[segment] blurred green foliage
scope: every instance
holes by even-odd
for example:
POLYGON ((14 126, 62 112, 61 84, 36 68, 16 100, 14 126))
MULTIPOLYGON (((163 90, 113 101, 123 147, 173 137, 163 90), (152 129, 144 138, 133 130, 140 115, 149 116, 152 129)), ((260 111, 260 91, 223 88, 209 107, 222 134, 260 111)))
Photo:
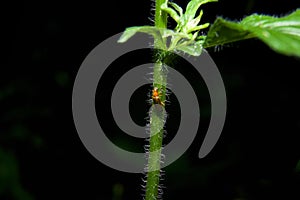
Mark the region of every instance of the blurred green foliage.
POLYGON ((112 191, 113 195, 111 196, 113 196, 112 200, 121 200, 124 192, 124 186, 122 184, 118 183, 117 183, 113 185, 112 191))
POLYGON ((19 168, 18 163, 13 153, 4 150, 0 148, 0 197, 4 199, 6 198, 13 197, 13 199, 18 200, 32 200, 33 198, 22 186, 21 181, 20 183, 19 168))
POLYGON ((297 173, 300 173, 300 159, 297 164, 295 169, 297 173))

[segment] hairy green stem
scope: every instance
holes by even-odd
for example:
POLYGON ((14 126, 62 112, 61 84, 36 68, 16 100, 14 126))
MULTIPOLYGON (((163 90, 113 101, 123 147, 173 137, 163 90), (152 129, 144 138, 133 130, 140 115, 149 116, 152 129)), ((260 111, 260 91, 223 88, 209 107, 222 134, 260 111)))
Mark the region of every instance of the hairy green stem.
MULTIPOLYGON (((161 156, 162 140, 164 132, 164 113, 154 108, 150 113, 150 133, 149 146, 148 168, 149 172, 147 172, 146 192, 145 197, 146 200, 155 200, 158 198, 159 192, 160 168, 161 156)), ((166 72, 164 72, 163 60, 166 54, 162 52, 155 52, 155 63, 153 73, 153 88, 157 88, 160 93, 160 98, 161 102, 165 102, 166 90, 166 72)), ((167 13, 163 12, 160 7, 167 0, 156 0, 155 9, 155 26, 159 28, 167 28, 167 13)), ((158 42, 154 41, 154 45, 155 49, 165 49, 164 47, 160 46, 158 42)), ((163 41, 164 45, 166 45, 166 41, 163 41)))

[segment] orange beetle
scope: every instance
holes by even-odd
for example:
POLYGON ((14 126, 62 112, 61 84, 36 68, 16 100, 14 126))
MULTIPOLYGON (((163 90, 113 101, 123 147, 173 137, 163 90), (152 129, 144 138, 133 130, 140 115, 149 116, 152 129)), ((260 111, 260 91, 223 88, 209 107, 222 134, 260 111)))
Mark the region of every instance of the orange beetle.
POLYGON ((163 106, 165 106, 164 102, 162 102, 160 98, 161 94, 158 89, 159 88, 155 87, 154 88, 152 91, 152 99, 155 104, 159 104, 163 106))

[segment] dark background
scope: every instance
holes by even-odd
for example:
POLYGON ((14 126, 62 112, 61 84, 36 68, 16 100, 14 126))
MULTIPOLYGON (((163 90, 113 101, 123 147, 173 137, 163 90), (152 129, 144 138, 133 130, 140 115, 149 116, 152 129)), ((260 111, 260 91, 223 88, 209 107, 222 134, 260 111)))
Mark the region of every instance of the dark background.
MULTIPOLYGON (((71 105, 72 99, 72 89, 76 74, 83 60, 94 47, 107 38, 122 31, 129 26, 151 24, 151 1, 50 1, 10 1, 2 4, 1 23, 3 57, 1 61, 0 86, 0 199, 6 200, 15 199, 142 199, 143 174, 127 174, 106 167, 89 154, 79 139, 73 122, 71 105)), ((165 175, 162 183, 165 187, 163 197, 169 199, 190 198, 195 195, 197 199, 300 199, 300 166, 296 164, 300 161, 299 140, 300 128, 299 81, 300 59, 278 55, 258 40, 252 39, 217 48, 207 49, 223 76, 227 93, 228 105, 227 118, 223 132, 216 146, 208 156, 200 160, 197 156, 204 134, 208 118, 204 115, 204 124, 189 150, 179 159, 165 169, 165 175)), ((279 16, 289 13, 300 7, 300 3, 293 0, 280 1, 268 0, 261 1, 255 0, 242 1, 234 0, 220 0, 220 2, 204 5, 203 21, 213 22, 217 15, 228 19, 239 20, 252 13, 267 14, 279 16)), ((145 107, 144 99, 136 98, 150 89, 142 88, 133 98, 130 111, 137 122, 146 114, 139 111, 145 107)), ((117 132, 110 138, 118 144, 118 137, 129 141, 127 146, 135 146, 130 139, 124 137, 124 133, 119 133, 115 127, 110 127, 117 132)), ((166 141, 170 140, 176 119, 170 117, 170 129, 166 141)), ((176 117, 176 98, 172 97, 175 102, 171 110, 176 117)), ((102 98, 98 96, 97 105, 103 105, 102 98)), ((176 3, 185 7, 187 0, 176 3)), ((142 148, 141 141, 137 141, 142 148)), ((109 81, 103 84, 110 85, 109 81)), ((205 84, 199 80, 199 84, 205 84)))

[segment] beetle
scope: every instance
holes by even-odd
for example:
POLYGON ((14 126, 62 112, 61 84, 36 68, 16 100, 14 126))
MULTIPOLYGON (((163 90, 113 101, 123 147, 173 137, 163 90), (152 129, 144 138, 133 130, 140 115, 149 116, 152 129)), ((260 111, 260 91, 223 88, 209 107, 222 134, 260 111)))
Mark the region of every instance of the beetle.
POLYGON ((161 94, 158 88, 156 87, 154 87, 152 91, 152 99, 155 104, 159 104, 163 106, 165 106, 165 104, 162 100, 161 102, 161 94))

